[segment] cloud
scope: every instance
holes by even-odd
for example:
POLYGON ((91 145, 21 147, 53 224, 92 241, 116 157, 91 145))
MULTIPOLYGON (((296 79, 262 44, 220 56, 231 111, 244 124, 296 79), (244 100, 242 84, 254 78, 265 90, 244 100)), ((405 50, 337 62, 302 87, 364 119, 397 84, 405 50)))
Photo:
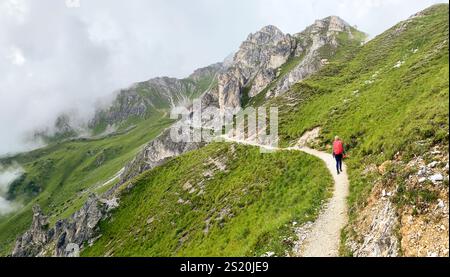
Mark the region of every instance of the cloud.
POLYGON ((7 57, 13 65, 22 66, 26 61, 25 57, 24 57, 22 52, 19 48, 13 47, 10 48, 10 53, 7 57))
POLYGON ((0 164, 0 216, 2 216, 12 212, 22 206, 19 203, 7 200, 4 196, 5 196, 9 188, 10 184, 24 173, 23 168, 16 164, 7 168, 3 168, 0 164))
POLYGON ((1 13, 5 16, 7 16, 9 20, 14 20, 19 23, 22 23, 25 19, 27 15, 28 11, 28 7, 24 1, 20 0, 6 0, 0 4, 0 10, 2 10, 5 12, 1 13))
POLYGON ((379 34, 392 25, 414 13, 438 1, 432 0, 342 0, 338 2, 330 0, 313 1, 283 0, 170 0, 136 0, 132 1, 112 0, 72 0, 68 1, 40 0, 2 0, 0 4, 0 81, 0 155, 10 152, 27 150, 37 145, 23 140, 32 129, 49 127, 60 113, 70 110, 84 121, 94 113, 96 100, 110 95, 114 91, 136 82, 159 76, 185 77, 196 68, 220 61, 237 49, 250 32, 254 32, 265 25, 272 24, 289 33, 299 32, 315 20, 332 14, 341 16, 348 22, 373 35, 379 34))

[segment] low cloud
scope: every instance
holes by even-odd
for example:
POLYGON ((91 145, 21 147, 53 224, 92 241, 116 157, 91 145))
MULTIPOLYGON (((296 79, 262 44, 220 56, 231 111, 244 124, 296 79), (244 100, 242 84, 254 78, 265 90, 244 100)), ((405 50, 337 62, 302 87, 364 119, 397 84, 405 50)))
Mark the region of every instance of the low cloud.
POLYGON ((6 168, 5 168, 0 165, 0 216, 2 216, 10 213, 21 207, 21 204, 16 202, 7 200, 5 196, 7 193, 12 182, 21 176, 24 172, 23 168, 19 164, 15 164, 6 168))

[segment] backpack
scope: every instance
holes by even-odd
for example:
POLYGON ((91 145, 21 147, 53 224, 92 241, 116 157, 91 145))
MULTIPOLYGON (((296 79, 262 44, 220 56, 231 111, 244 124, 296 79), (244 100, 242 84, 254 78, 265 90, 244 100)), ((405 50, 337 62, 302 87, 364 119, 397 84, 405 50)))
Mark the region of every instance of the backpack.
POLYGON ((333 152, 336 156, 337 155, 343 154, 344 150, 343 148, 343 144, 342 141, 338 140, 333 143, 333 152))

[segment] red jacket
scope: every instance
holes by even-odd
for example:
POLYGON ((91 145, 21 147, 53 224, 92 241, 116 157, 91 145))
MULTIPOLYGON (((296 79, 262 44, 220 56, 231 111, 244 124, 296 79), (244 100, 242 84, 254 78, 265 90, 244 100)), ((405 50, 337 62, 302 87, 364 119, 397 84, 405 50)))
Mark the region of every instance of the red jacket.
POLYGON ((334 155, 338 155, 343 154, 344 150, 343 144, 341 140, 336 140, 335 142, 334 140, 333 147, 333 153, 334 155))

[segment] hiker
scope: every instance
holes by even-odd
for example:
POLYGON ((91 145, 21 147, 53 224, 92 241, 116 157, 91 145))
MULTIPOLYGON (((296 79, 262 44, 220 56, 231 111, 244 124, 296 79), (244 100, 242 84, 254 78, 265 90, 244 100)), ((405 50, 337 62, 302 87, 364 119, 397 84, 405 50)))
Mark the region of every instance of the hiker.
POLYGON ((338 136, 335 136, 335 139, 333 143, 333 156, 336 160, 336 164, 337 174, 339 174, 343 171, 342 168, 342 162, 345 150, 344 152, 344 150, 343 143, 338 136))

